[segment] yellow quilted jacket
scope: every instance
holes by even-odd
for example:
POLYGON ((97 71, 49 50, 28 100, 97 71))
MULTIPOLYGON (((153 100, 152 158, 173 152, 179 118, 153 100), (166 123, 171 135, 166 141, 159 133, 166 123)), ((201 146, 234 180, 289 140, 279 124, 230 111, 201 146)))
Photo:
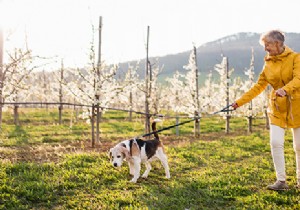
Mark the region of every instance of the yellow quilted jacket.
POLYGON ((265 55, 265 63, 262 71, 259 76, 258 80, 254 86, 248 91, 239 98, 236 102, 239 107, 250 101, 262 92, 267 86, 269 83, 273 89, 269 97, 268 110, 268 114, 270 119, 270 123, 279 126, 283 128, 293 128, 300 127, 300 55, 292 50, 286 46, 285 50, 282 54, 274 56, 265 55), (282 88, 287 92, 287 96, 283 97, 276 96, 275 90, 282 88))

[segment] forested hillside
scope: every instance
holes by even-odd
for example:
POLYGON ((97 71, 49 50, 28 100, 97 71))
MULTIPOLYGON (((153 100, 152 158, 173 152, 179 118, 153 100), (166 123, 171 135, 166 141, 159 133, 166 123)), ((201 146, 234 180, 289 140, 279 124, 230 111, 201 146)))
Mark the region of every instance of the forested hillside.
MULTIPOLYGON (((197 47, 197 55, 198 67, 204 78, 208 72, 214 69, 215 64, 222 62, 222 56, 228 57, 229 61, 229 68, 235 68, 234 75, 244 77, 244 69, 249 68, 251 56, 251 50, 253 46, 255 59, 254 64, 254 69, 256 76, 260 72, 263 65, 263 59, 265 55, 265 52, 263 48, 259 43, 260 34, 256 33, 243 32, 224 37, 197 47)), ((160 75, 161 82, 166 77, 170 77, 175 71, 184 72, 183 66, 186 65, 193 45, 191 43, 191 50, 168 55, 161 57, 150 58, 151 63, 157 63, 161 66, 163 66, 163 70, 160 75)), ((296 51, 300 52, 300 34, 296 33, 286 33, 286 44, 296 51)), ((128 63, 121 63, 120 66, 119 73, 121 74, 127 71, 128 67, 128 63)), ((139 65, 140 75, 143 76, 145 67, 145 60, 141 60, 139 65)), ((138 61, 131 61, 130 64, 135 65, 138 61)))

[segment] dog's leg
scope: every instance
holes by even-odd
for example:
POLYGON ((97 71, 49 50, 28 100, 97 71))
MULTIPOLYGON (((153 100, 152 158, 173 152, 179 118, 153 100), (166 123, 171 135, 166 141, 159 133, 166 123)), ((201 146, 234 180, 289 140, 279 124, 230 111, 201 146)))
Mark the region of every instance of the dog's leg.
POLYGON ((143 178, 147 178, 150 171, 152 167, 151 166, 150 162, 146 161, 148 162, 145 162, 146 169, 143 175, 142 176, 143 178))
POLYGON ((158 152, 157 157, 158 157, 162 164, 165 170, 166 178, 170 179, 168 178, 170 178, 170 174, 169 169, 168 160, 166 154, 161 150, 159 151, 158 152))
POLYGON ((169 180, 170 176, 169 167, 167 157, 168 156, 164 155, 163 156, 161 160, 163 166, 165 170, 166 178, 168 178, 169 180))
POLYGON ((130 173, 130 175, 134 175, 134 163, 133 165, 132 161, 130 161, 128 162, 130 173))
POLYGON ((134 176, 131 181, 131 182, 136 183, 138 178, 140 177, 141 164, 141 160, 140 157, 133 156, 132 159, 133 157, 134 171, 134 176))

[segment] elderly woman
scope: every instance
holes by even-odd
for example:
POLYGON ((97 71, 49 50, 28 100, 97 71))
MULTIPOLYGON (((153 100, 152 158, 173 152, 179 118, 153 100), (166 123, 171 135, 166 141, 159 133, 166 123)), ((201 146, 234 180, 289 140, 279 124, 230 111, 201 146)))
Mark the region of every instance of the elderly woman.
POLYGON ((231 105, 235 109, 250 101, 262 92, 269 84, 273 89, 269 97, 268 115, 270 120, 270 139, 271 151, 276 174, 277 181, 273 184, 268 186, 267 189, 274 190, 284 190, 289 189, 286 180, 284 150, 284 137, 286 128, 291 128, 293 136, 293 144, 296 156, 297 188, 300 188, 300 107, 300 54, 296 53, 284 44, 285 38, 283 33, 278 30, 273 30, 261 35, 260 41, 268 55, 265 56, 265 63, 262 71, 259 76, 258 80, 255 85, 231 105))

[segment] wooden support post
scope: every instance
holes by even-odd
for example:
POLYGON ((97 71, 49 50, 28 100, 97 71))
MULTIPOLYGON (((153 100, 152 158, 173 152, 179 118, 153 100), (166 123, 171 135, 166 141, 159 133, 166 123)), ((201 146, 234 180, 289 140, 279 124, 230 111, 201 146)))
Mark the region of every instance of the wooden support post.
POLYGON ((193 48, 194 52, 195 66, 196 66, 195 75, 195 82, 196 88, 195 86, 196 92, 195 96, 196 104, 195 117, 196 118, 194 126, 195 134, 196 137, 199 137, 200 135, 200 112, 200 108, 199 91, 199 71, 197 63, 197 51, 195 45, 193 48))
POLYGON ((146 57, 145 66, 146 70, 145 75, 145 111, 146 115, 145 116, 145 133, 149 133, 150 131, 150 115, 149 104, 150 92, 149 88, 151 72, 149 72, 149 59, 148 55, 149 51, 149 34, 150 28, 148 25, 147 30, 147 36, 146 53, 146 57))
MULTIPOLYGON (((176 136, 179 136, 179 126, 176 126, 176 136)), ((180 117, 176 116, 176 124, 179 124, 179 118, 180 117)))
MULTIPOLYGON (((99 86, 101 82, 101 77, 100 73, 101 69, 101 55, 102 31, 102 16, 100 16, 99 23, 99 39, 98 54, 97 73, 97 77, 95 86, 95 90, 96 94, 95 93, 96 103, 96 107, 94 107, 95 112, 96 110, 95 116, 96 114, 96 140, 99 144, 100 140, 100 123, 101 113, 99 104, 100 96, 100 90, 99 86)), ((93 146, 94 148, 94 145, 93 146)))
POLYGON ((132 121, 132 117, 133 111, 132 109, 133 105, 132 107, 133 103, 133 98, 132 93, 130 90, 129 101, 130 105, 129 118, 130 123, 132 121))
POLYGON ((63 59, 61 62, 60 80, 59 83, 59 103, 60 101, 59 109, 59 125, 63 124, 62 123, 62 117, 63 103, 62 105, 63 101, 63 86, 62 86, 64 74, 64 68, 63 59))
MULTIPOLYGON (((226 105, 228 108, 229 104, 229 87, 230 83, 229 72, 229 64, 227 56, 225 59, 226 63, 226 105)), ((230 117, 231 117, 229 112, 227 112, 226 115, 226 125, 225 132, 228 133, 229 133, 230 129, 230 117)))

